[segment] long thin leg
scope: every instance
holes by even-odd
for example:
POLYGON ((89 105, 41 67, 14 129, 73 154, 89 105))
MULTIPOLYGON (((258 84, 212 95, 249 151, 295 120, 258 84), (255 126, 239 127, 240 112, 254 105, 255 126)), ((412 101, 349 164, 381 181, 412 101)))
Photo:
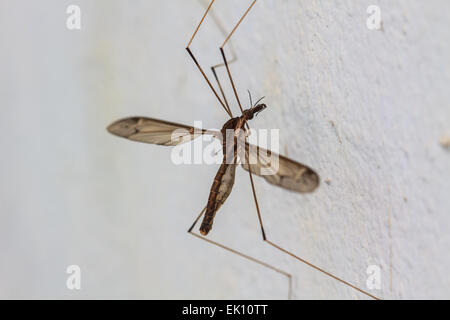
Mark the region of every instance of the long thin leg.
POLYGON ((226 38, 221 46, 222 49, 234 33, 240 24, 246 16, 256 2, 258 0, 254 0, 248 8, 243 15, 239 20, 238 22, 234 27, 230 33, 226 38))
POLYGON ((227 109, 230 116, 231 117, 233 117, 231 110, 229 105, 222 87, 216 72, 215 69, 215 68, 220 66, 221 65, 217 65, 212 67, 211 68, 212 72, 217 83, 219 87, 219 89, 222 95, 224 103, 225 103, 227 109))
MULTIPOLYGON (((186 49, 196 65, 200 72, 218 100, 221 105, 230 117, 233 117, 230 108, 226 99, 221 85, 215 72, 215 68, 223 65, 222 63, 212 67, 212 70, 215 78, 218 83, 223 99, 221 99, 203 70, 194 55, 190 49, 190 46, 196 35, 206 16, 210 10, 215 0, 212 0, 206 9, 201 19, 188 43, 186 49)), ((243 109, 242 107, 233 81, 231 75, 225 55, 223 51, 223 47, 229 40, 240 24, 253 6, 257 0, 254 0, 244 14, 239 20, 232 30, 228 35, 220 48, 222 56, 224 60, 224 65, 226 66, 227 70, 233 89, 234 93, 240 109, 243 113, 243 109)), ((248 125, 246 122, 247 127, 248 129, 248 125)), ((220 29, 220 24, 218 24, 220 29)))
MULTIPOLYGON (((243 109, 238 95, 236 89, 228 64, 225 54, 222 47, 220 49, 228 75, 232 86, 235 97, 237 101, 242 114, 243 114, 243 109)), ((248 128, 248 125, 247 126, 248 128)))
POLYGON ((197 223, 200 219, 206 210, 206 206, 200 213, 198 217, 194 221, 193 225, 188 229, 188 233, 200 239, 230 252, 238 255, 246 259, 272 270, 285 276, 288 278, 289 287, 288 290, 288 299, 291 299, 292 293, 292 276, 288 273, 269 264, 240 252, 236 250, 204 237, 192 231, 197 223))
POLYGON ((212 0, 206 10, 201 19, 192 36, 189 41, 187 46, 186 49, 192 59, 212 91, 223 108, 231 118, 233 116, 232 115, 228 105, 224 103, 220 97, 219 96, 217 92, 201 67, 194 55, 190 49, 190 46, 193 40, 210 9, 215 0, 212 0))
MULTIPOLYGON (((247 9, 229 34, 224 41, 220 48, 220 51, 230 80, 236 100, 238 100, 237 101, 242 114, 243 113, 243 109, 238 95, 236 89, 229 67, 225 54, 223 49, 225 45, 229 40, 241 23, 251 9, 253 7, 257 0, 253 0, 249 7, 247 9)), ((246 125, 248 129, 249 127, 247 121, 246 120, 246 125)))
MULTIPOLYGON (((231 115, 232 113, 230 107, 227 100, 218 76, 216 70, 217 68, 225 66, 226 65, 222 62, 211 67, 211 70, 218 85, 220 91, 222 95, 223 100, 228 109, 231 115)), ((210 11, 209 14, 221 32, 224 36, 225 38, 228 34, 225 28, 218 17, 215 15, 213 11, 210 11)), ((229 65, 237 61, 237 56, 235 53, 234 48, 231 42, 228 43, 228 44, 232 57, 228 62, 229 65)), ((203 1, 199 1, 202 2, 203 4, 203 1)))
MULTIPOLYGON (((253 196, 255 203, 256 208, 259 222, 262 234, 263 241, 267 243, 278 250, 287 254, 291 256, 299 261, 332 278, 370 297, 376 300, 380 300, 379 298, 363 290, 340 278, 305 260, 292 253, 269 240, 267 238, 265 233, 261 215, 257 198, 251 170, 251 166, 249 165, 249 171, 248 169, 252 190, 253 196)), ((246 160, 248 164, 249 162, 249 157, 246 151, 246 160)))
POLYGON ((221 99, 212 85, 210 81, 197 61, 195 57, 189 47, 186 48, 186 49, 196 65, 211 89, 221 105, 230 117, 232 117, 232 115, 228 108, 227 107, 221 99))

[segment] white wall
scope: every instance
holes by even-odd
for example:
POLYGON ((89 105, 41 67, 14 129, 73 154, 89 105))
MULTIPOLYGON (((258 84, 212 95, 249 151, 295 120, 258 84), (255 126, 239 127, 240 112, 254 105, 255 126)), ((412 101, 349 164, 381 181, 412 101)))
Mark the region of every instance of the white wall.
MULTIPOLYGON (((184 49, 204 9, 198 1, 24 1, 0 0, 0 97, 1 101, 0 170, 0 298, 286 298, 288 294, 285 277, 204 243, 185 232, 205 204, 217 166, 175 166, 170 162, 170 149, 125 141, 109 135, 105 129, 110 122, 124 116, 141 115, 190 124, 201 119, 206 127, 220 127, 226 118, 184 49), (67 265, 78 264, 82 271, 82 290, 72 292, 65 287, 67 265), (66 7, 74 2, 82 8, 82 30, 66 30, 66 7)), ((450 130, 450 54, 448 13, 450 4, 447 0, 346 1, 260 0, 233 39, 239 61, 231 66, 242 101, 247 102, 247 88, 255 98, 264 95, 269 108, 252 122, 255 128, 280 128, 282 151, 287 146, 289 156, 318 170, 323 182, 317 192, 303 196, 286 192, 255 178, 268 238, 310 261, 366 290, 367 266, 381 266, 382 289, 369 292, 383 298, 450 298, 449 256, 450 236, 450 152, 439 144, 440 137, 450 130), (381 7, 383 30, 371 31, 366 28, 367 7, 374 3, 381 7)), ((366 298, 360 294, 274 250, 261 241, 247 173, 239 168, 233 193, 218 213, 211 237, 286 270, 294 275, 294 298, 366 298)), ((205 69, 221 60, 218 49, 224 38, 212 19, 207 19, 192 47, 205 69)), ((214 11, 229 31, 250 1, 218 1, 214 11)))

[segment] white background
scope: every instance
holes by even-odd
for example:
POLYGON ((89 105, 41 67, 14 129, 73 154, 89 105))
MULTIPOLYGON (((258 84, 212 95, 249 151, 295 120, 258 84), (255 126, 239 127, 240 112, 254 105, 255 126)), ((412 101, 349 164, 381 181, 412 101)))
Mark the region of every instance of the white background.
MULTIPOLYGON (((30 1, 0 0, 0 151, 0 298, 287 298, 287 278, 188 235, 186 230, 206 203, 209 189, 218 166, 171 164, 169 148, 142 144, 112 137, 104 128, 113 121, 126 116, 143 115, 192 125, 194 120, 202 120, 205 127, 220 128, 227 118, 184 49, 205 8, 199 1, 52 0, 30 1), (82 268, 81 291, 66 289, 66 267, 74 263, 82 268), (66 9, 72 3, 82 7, 82 30, 68 31, 66 9)), ((256 98, 264 95, 268 108, 251 122, 254 128, 280 128, 281 152, 316 169, 323 182, 315 193, 303 196, 287 192, 254 178, 268 237, 289 250, 365 290, 368 265, 381 267, 381 290, 369 291, 382 298, 450 298, 449 254, 450 238, 450 152, 440 145, 438 140, 450 130, 450 55, 449 0, 384 0, 374 1, 352 0, 259 0, 232 40, 239 60, 231 65, 241 99, 248 106, 246 89, 256 98), (366 27, 368 5, 381 6, 383 30, 373 31, 366 27)), ((247 172, 238 167, 235 187, 226 204, 219 211, 210 237, 294 274, 293 298, 365 299, 361 294, 271 248, 261 240, 247 172)), ((213 19, 208 19, 191 47, 206 71, 221 59, 218 49, 224 38, 213 19)), ((227 31, 231 29, 250 1, 220 1, 212 7, 227 31)), ((237 106, 227 85, 228 98, 236 115, 237 106)), ((219 77, 227 80, 222 69, 219 77)))

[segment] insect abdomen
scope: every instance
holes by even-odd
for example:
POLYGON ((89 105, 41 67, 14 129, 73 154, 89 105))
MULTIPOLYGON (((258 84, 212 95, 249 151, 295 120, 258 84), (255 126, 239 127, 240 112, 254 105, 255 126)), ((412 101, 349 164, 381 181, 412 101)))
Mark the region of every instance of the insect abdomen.
POLYGON ((211 230, 215 214, 217 211, 217 196, 219 192, 219 189, 221 185, 223 177, 229 165, 230 164, 222 163, 214 179, 210 192, 208 200, 207 207, 200 229, 200 233, 203 235, 207 235, 210 230, 211 230))
POLYGON ((228 143, 227 130, 231 129, 235 130, 244 124, 239 122, 241 118, 237 117, 231 119, 225 123, 221 131, 223 138, 223 151, 224 157, 221 165, 214 179, 209 196, 205 215, 200 228, 200 233, 205 236, 211 229, 216 212, 225 201, 231 192, 235 180, 236 160, 237 153, 236 142, 236 137, 232 136, 230 145, 228 143))

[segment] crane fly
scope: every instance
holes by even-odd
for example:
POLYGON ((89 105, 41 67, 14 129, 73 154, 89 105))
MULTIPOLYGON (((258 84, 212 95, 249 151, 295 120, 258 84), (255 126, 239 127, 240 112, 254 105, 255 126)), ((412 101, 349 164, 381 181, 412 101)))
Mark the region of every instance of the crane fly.
POLYGON ((344 280, 301 258, 271 241, 266 237, 253 179, 253 175, 261 176, 270 184, 298 193, 311 193, 319 186, 319 175, 312 169, 305 165, 247 142, 249 123, 257 114, 267 108, 266 104, 257 102, 253 106, 250 98, 250 108, 243 110, 230 70, 229 64, 237 59, 227 60, 223 48, 257 1, 253 0, 248 8, 228 35, 219 49, 224 62, 210 68, 216 81, 220 94, 215 88, 191 51, 190 46, 210 9, 215 0, 212 0, 206 9, 189 42, 186 49, 191 58, 218 101, 230 118, 224 124, 220 131, 201 129, 186 125, 145 117, 131 117, 119 120, 109 125, 107 129, 111 134, 135 141, 166 146, 174 146, 191 141, 203 135, 210 135, 219 140, 222 145, 223 160, 212 183, 206 207, 202 210, 188 231, 192 235, 275 271, 287 277, 289 281, 288 297, 291 298, 292 284, 292 275, 269 264, 238 251, 206 238, 207 234, 211 231, 215 215, 231 193, 234 184, 236 167, 240 164, 249 174, 251 186, 263 240, 276 249, 315 269, 347 286, 352 288, 374 299, 378 298, 344 280), (235 98, 242 115, 234 117, 216 72, 217 67, 225 67, 235 98), (277 170, 263 174, 263 169, 269 167, 274 158, 277 162, 277 170), (204 216, 199 229, 200 235, 192 231, 202 216, 204 216), (227 134, 231 130, 232 135, 227 134))
MULTIPOLYGON (((238 162, 239 142, 246 138, 244 129, 246 121, 253 119, 254 115, 266 108, 266 104, 259 104, 244 111, 242 116, 232 118, 224 124, 221 131, 203 130, 185 125, 155 119, 140 117, 132 117, 116 121, 108 127, 108 131, 114 135, 136 141, 167 146, 173 146, 191 141, 201 135, 207 134, 221 140, 223 155, 222 163, 215 177, 211 187, 204 217, 200 229, 201 235, 207 235, 212 228, 214 216, 231 192, 234 184, 235 172, 238 162), (235 132, 234 137, 229 138, 228 130, 235 132), (173 134, 180 129, 187 134, 173 134)), ((245 141, 245 158, 241 165, 245 170, 261 176, 270 183, 299 193, 312 192, 319 184, 319 177, 313 170, 302 164, 249 143, 245 141), (267 168, 273 159, 278 159, 278 170, 273 175, 262 175, 262 169, 267 168), (250 159, 257 159, 257 161, 250 161, 250 159)))

